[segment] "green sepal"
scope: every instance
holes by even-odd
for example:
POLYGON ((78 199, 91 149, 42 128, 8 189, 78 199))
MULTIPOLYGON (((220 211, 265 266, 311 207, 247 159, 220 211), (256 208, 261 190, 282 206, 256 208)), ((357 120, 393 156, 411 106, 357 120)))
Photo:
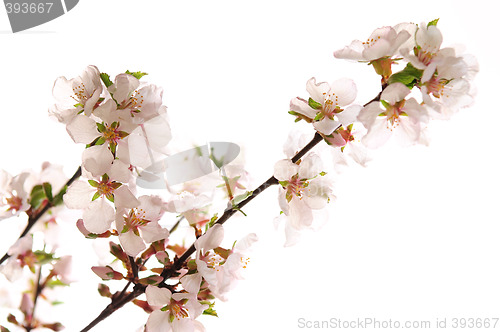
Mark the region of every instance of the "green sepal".
POLYGON ((140 80, 143 76, 147 75, 149 74, 139 71, 135 72, 131 72, 128 70, 124 73, 131 75, 140 80))
POLYGON ((322 104, 318 102, 317 102, 311 98, 309 98, 308 101, 308 105, 312 108, 316 110, 321 109, 322 109, 322 104))
POLYGON ((323 171, 319 173, 320 176, 324 176, 328 173, 323 171))
POLYGON ((101 133, 105 132, 106 131, 106 127, 105 127, 104 123, 96 123, 98 131, 101 133))
POLYGON ((114 189, 120 188, 119 187, 123 184, 118 182, 113 182, 109 185, 114 189))
POLYGON ((121 232, 122 234, 128 232, 130 228, 131 227, 127 224, 125 224, 121 232))
POLYGON ((94 145, 101 145, 105 143, 106 141, 106 139, 105 138, 101 136, 102 137, 100 137, 95 141, 94 145))
POLYGON ((279 184, 284 188, 286 188, 288 186, 289 182, 285 180, 283 181, 279 181, 279 184))
POLYGON ((102 195, 98 192, 97 192, 93 195, 92 200, 93 201, 94 201, 100 197, 102 195))
POLYGON ((431 21, 427 24, 427 27, 434 26, 436 26, 439 20, 439 18, 438 18, 436 19, 435 19, 431 21))
POLYGON ((119 130, 118 135, 120 138, 124 138, 128 136, 130 134, 124 131, 120 131, 119 130))
POLYGON ((114 203, 114 195, 111 193, 109 193, 105 195, 106 199, 107 199, 111 202, 114 203))
POLYGON ((315 121, 319 121, 323 119, 324 118, 324 114, 320 112, 318 112, 315 117, 314 120, 315 121))
POLYGON ((114 156, 116 152, 117 143, 116 145, 116 143, 112 141, 112 142, 109 143, 109 146, 110 150, 113 154, 114 156))
POLYGON ((109 74, 105 73, 101 73, 100 76, 101 79, 107 88, 112 85, 113 85, 113 83, 110 79, 110 78, 109 74))
POLYGON ((380 101, 382 104, 386 109, 387 110, 388 110, 392 107, 391 106, 388 102, 384 100, 380 100, 380 101))
POLYGON ((88 183, 93 187, 97 188, 99 184, 97 181, 93 180, 88 180, 88 183))

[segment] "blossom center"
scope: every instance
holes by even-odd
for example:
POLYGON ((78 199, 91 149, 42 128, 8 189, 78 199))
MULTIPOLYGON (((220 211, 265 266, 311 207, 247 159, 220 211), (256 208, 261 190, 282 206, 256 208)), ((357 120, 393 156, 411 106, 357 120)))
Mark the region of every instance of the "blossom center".
POLYGON ((96 200, 98 198, 102 196, 104 196, 109 200, 114 203, 114 190, 118 188, 123 184, 115 181, 110 181, 109 176, 105 173, 102 177, 101 181, 89 180, 89 184, 97 190, 92 199, 92 200, 96 200))
POLYGON ((324 105, 322 108, 321 113, 325 116, 333 120, 334 115, 342 111, 343 110, 338 107, 338 96, 333 93, 332 92, 325 100, 324 105))
POLYGON ((16 212, 21 210, 23 203, 22 198, 19 197, 14 194, 9 197, 4 198, 5 203, 8 207, 6 211, 12 211, 16 212))
POLYGON ((286 198, 289 203, 293 197, 294 196, 301 198, 303 192, 307 187, 309 184, 307 180, 308 179, 299 179, 299 178, 298 174, 296 174, 287 182, 285 187, 286 191, 286 198))
POLYGON ((405 100, 404 100, 397 102, 393 105, 387 105, 386 107, 387 111, 384 112, 380 115, 386 116, 387 122, 387 128, 391 130, 395 127, 397 127, 400 123, 400 117, 401 115, 405 115, 407 114, 403 111, 404 103, 405 105, 405 100))
POLYGON ((422 62, 425 66, 429 65, 434 57, 435 57, 436 53, 430 52, 431 51, 426 51, 421 48, 419 48, 415 47, 414 50, 415 54, 420 62, 422 62))
POLYGON ((378 36, 373 38, 367 39, 367 41, 362 43, 364 46, 368 48, 372 46, 381 39, 381 36, 378 36))
POLYGON ((136 233, 137 233, 138 226, 139 227, 143 226, 150 222, 150 220, 145 219, 145 212, 143 209, 137 208, 139 209, 134 209, 130 210, 128 216, 124 216, 125 226, 123 232, 125 232, 131 229, 136 233))
POLYGON ((120 132, 118 129, 118 126, 108 125, 107 124, 106 128, 102 134, 103 134, 103 137, 106 141, 115 143, 119 140, 121 139, 120 132))
POLYGON ((136 91, 134 91, 134 92, 126 102, 120 105, 119 105, 118 109, 129 109, 131 113, 139 113, 141 110, 144 101, 144 97, 143 96, 140 92, 136 91))
POLYGON ((205 259, 205 261, 208 267, 217 271, 218 273, 221 269, 221 266, 224 261, 224 260, 220 255, 216 254, 212 254, 205 259))
POLYGON ((175 319, 179 320, 183 318, 187 318, 189 316, 188 311, 184 306, 187 301, 188 300, 184 299, 179 301, 172 299, 171 298, 170 303, 166 308, 169 310, 169 317, 171 322, 175 319))
POLYGON ((439 98, 443 96, 444 94, 444 89, 445 85, 449 82, 445 79, 441 79, 436 75, 435 75, 425 84, 427 88, 429 93, 431 93, 435 98, 439 98))
POLYGON ((88 97, 85 91, 86 90, 85 85, 83 82, 78 85, 79 86, 73 87, 74 96, 73 99, 78 102, 84 105, 89 96, 88 97))

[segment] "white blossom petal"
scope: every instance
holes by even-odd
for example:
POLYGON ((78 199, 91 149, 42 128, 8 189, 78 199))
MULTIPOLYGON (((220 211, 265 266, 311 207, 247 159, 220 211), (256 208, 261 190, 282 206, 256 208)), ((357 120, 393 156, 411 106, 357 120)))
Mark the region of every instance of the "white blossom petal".
POLYGON ((111 224, 115 217, 114 209, 103 199, 101 198, 90 203, 83 213, 83 220, 85 228, 92 233, 96 234, 100 234, 106 232, 109 228, 111 224))

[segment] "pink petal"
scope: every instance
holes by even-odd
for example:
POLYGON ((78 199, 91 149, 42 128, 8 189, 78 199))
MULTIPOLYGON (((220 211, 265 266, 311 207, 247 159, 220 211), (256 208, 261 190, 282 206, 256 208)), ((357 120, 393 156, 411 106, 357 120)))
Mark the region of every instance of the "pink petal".
POLYGON ((151 306, 158 307, 162 307, 170 303, 170 301, 172 294, 170 290, 166 288, 160 288, 156 286, 148 285, 145 292, 147 301, 151 306))
POLYGON ((84 210, 83 215, 83 220, 85 228, 92 233, 99 234, 106 232, 109 228, 111 224, 115 217, 114 210, 103 198, 100 198, 90 203, 88 207, 84 210))

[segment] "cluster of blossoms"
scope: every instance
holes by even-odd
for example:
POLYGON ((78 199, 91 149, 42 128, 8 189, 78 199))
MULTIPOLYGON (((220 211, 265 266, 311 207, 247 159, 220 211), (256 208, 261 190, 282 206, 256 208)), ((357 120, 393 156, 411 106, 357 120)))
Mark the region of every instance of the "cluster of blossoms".
MULTIPOLYGON (((42 323, 33 317, 34 307, 44 288, 69 283, 70 256, 56 256, 57 244, 50 244, 50 235, 45 236, 51 250, 33 250, 33 237, 28 231, 40 218, 48 230, 62 202, 67 208, 82 211, 75 225, 87 239, 117 238, 109 243, 111 261, 92 267, 92 271, 103 280, 128 280, 125 289, 113 293, 106 284, 99 284, 99 294, 111 300, 110 307, 117 309, 130 300, 150 315, 143 328, 148 332, 172 331, 181 332, 205 331, 203 326, 197 319, 201 314, 216 316, 213 299, 226 301, 228 293, 242 277, 249 260, 247 253, 258 236, 252 232, 228 248, 223 247, 224 233, 223 223, 236 213, 246 214, 240 209, 263 190, 272 185, 279 185, 278 203, 282 214, 276 219, 285 221, 286 246, 297 243, 301 231, 312 227, 315 220, 326 212, 325 206, 334 198, 332 179, 326 172, 320 154, 308 151, 323 139, 338 154, 351 156, 358 164, 365 165, 368 159, 366 148, 380 147, 394 134, 403 145, 425 142, 426 124, 432 119, 445 119, 472 102, 471 81, 478 69, 473 56, 460 54, 452 48, 441 48, 443 38, 435 20, 427 24, 404 23, 375 30, 365 43, 357 40, 335 53, 334 57, 370 64, 381 77, 381 92, 365 105, 356 104, 357 89, 353 80, 342 78, 330 84, 311 78, 306 83, 307 99, 298 97, 291 100, 289 114, 312 125, 316 134, 309 144, 297 136, 290 136, 285 148, 286 158, 275 163, 273 176, 254 191, 247 191, 248 176, 241 164, 226 165, 224 158, 211 152, 209 158, 220 171, 191 181, 172 181, 157 175, 176 164, 172 159, 167 164, 171 134, 166 108, 162 103, 162 89, 141 80, 145 73, 127 71, 112 79, 91 65, 78 77, 72 79, 58 78, 53 89, 56 103, 49 111, 65 128, 74 142, 84 144, 81 165, 75 176, 68 181, 50 165, 46 164, 40 174, 25 172, 13 177, 5 172, 0 172, 0 220, 24 214, 29 217, 26 232, 8 251, 0 270, 11 281, 28 269, 33 275, 38 271, 31 297, 23 297, 20 308, 25 321, 9 316, 9 322, 28 331, 40 327, 60 330, 61 323, 42 323), (140 194, 141 181, 148 181, 148 177, 165 182, 163 195, 140 194), (185 235, 194 242, 186 248, 184 238, 177 243, 173 234, 184 219, 190 226, 185 235), (42 276, 41 269, 46 263, 52 267, 42 276), (49 219, 43 215, 50 209, 49 219), (131 284, 135 285, 132 291, 127 290, 131 284), (397 65, 401 70, 392 73, 397 65), (144 293, 145 299, 137 299, 144 293)), ((177 162, 191 154, 180 154, 177 162)), ((186 168, 177 173, 189 173, 186 168)))
MULTIPOLYGON (((82 210, 82 217, 77 223, 79 230, 89 239, 117 236, 119 243, 110 242, 111 254, 123 263, 123 269, 118 265, 95 266, 91 269, 104 280, 126 280, 145 286, 146 303, 139 300, 134 302, 150 314, 146 327, 149 332, 170 330, 181 331, 203 331, 203 326, 195 320, 200 314, 217 315, 210 300, 217 298, 224 300, 227 292, 241 276, 238 270, 244 268, 243 253, 255 239, 254 233, 251 240, 245 238, 231 249, 223 249, 220 245, 223 238, 223 229, 210 214, 211 208, 211 198, 216 190, 231 198, 244 189, 244 169, 229 165, 223 177, 211 182, 208 190, 194 182, 183 183, 180 187, 165 183, 167 190, 162 197, 155 195, 138 195, 137 180, 140 175, 157 167, 167 155, 167 145, 171 139, 170 128, 166 114, 166 107, 162 105, 162 89, 139 80, 146 74, 139 72, 128 72, 117 75, 112 83, 107 74, 101 73, 95 66, 89 66, 80 77, 69 80, 63 77, 57 80, 54 87, 54 94, 58 102, 50 111, 60 122, 64 123, 69 134, 76 143, 83 143, 86 147, 82 155, 82 177, 69 186, 64 197, 65 207, 82 210), (177 215, 189 222, 197 238, 195 246, 197 250, 196 259, 188 260, 174 271, 176 283, 166 283, 165 273, 174 267, 175 261, 169 258, 176 254, 180 257, 187 248, 171 242, 170 231, 164 225, 177 215), (145 264, 153 255, 161 266, 148 268, 145 264)), ((112 298, 110 290, 101 284, 101 295, 112 298)))
MULTIPOLYGON (((42 328, 58 331, 64 328, 60 322, 49 322, 34 316, 34 309, 37 298, 42 297, 46 305, 57 303, 55 290, 68 285, 74 280, 71 271, 72 255, 60 255, 60 242, 58 238, 60 231, 60 224, 65 222, 55 214, 62 209, 62 194, 52 195, 52 191, 64 191, 66 179, 61 167, 44 162, 41 172, 25 171, 15 176, 11 175, 4 171, 0 171, 0 199, 1 209, 0 220, 18 216, 28 217, 28 224, 37 218, 38 224, 33 228, 32 232, 21 237, 12 245, 1 259, 0 272, 12 286, 2 291, 1 299, 2 307, 11 310, 6 320, 15 326, 26 330, 42 328), (41 215, 41 211, 51 208, 51 214, 41 215), (17 295, 14 290, 20 291, 17 295)), ((8 331, 2 325, 2 331, 8 331)))
MULTIPOLYGON (((317 83, 314 77, 307 81, 306 88, 310 96, 307 100, 298 97, 291 100, 289 113, 295 116, 297 121, 303 120, 312 124, 316 131, 327 143, 343 152, 347 148, 351 157, 358 163, 365 165, 367 158, 366 148, 376 148, 382 146, 393 135, 402 146, 418 143, 426 143, 426 125, 430 119, 447 119, 459 109, 468 106, 472 103, 473 92, 471 81, 479 69, 474 57, 464 54, 459 54, 452 48, 441 48, 443 37, 437 26, 438 19, 425 24, 402 23, 392 27, 388 26, 377 29, 370 35, 366 42, 355 40, 348 46, 333 53, 336 58, 369 63, 381 77, 382 90, 378 96, 363 106, 354 104, 357 92, 355 83, 349 79, 340 79, 330 84, 325 82, 317 83), (393 73, 393 65, 400 66, 406 61, 406 66, 400 71, 393 73), (413 95, 421 97, 419 102, 413 95), (412 94, 417 89, 420 93, 412 94)), ((309 177, 318 174, 301 175, 299 166, 283 160, 276 165, 275 176, 283 187, 280 193, 280 205, 286 217, 287 240, 294 243, 297 231, 310 226, 312 222, 311 211, 320 208, 331 190, 326 184, 320 190, 314 190, 316 204, 309 203, 311 194, 302 195, 309 177)))

